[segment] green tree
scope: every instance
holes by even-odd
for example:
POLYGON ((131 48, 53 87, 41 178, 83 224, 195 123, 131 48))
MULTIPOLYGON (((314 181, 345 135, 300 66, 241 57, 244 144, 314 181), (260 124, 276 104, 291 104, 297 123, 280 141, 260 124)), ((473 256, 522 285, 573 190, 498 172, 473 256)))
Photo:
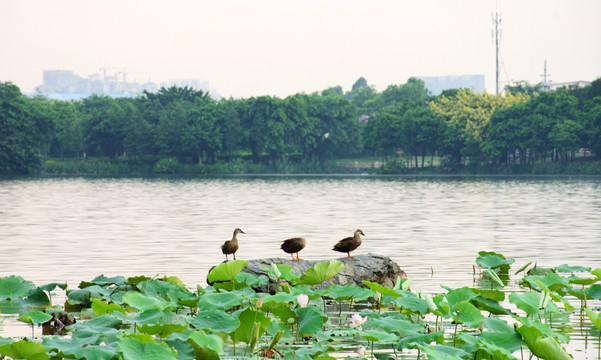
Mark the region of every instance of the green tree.
POLYGON ((53 101, 55 116, 55 126, 56 132, 52 144, 51 153, 63 159, 66 157, 78 157, 82 155, 84 150, 83 132, 82 123, 79 112, 76 106, 73 102, 61 101, 53 101))

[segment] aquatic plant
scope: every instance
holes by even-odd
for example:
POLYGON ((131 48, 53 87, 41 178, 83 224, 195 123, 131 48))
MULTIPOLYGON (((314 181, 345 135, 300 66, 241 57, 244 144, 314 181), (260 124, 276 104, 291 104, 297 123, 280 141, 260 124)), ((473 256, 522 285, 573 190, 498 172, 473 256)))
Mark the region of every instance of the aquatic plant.
POLYGON ((590 307, 601 298, 601 270, 565 265, 544 269, 530 264, 516 271, 524 276, 516 281, 522 290, 509 293, 506 289, 513 260, 492 252, 480 252, 476 261, 485 279, 478 287, 443 288, 441 293, 432 295, 410 290, 411 279, 399 279, 393 289, 366 280, 363 287, 355 285, 334 285, 322 288, 322 284, 344 268, 337 261, 320 262, 302 274, 294 274, 285 266, 272 265, 267 274, 287 285, 272 295, 254 290, 258 285, 267 283, 267 278, 241 273, 247 262, 239 260, 223 263, 212 269, 207 277, 212 285, 190 289, 176 277, 106 277, 101 275, 89 281, 82 281, 76 289, 67 289, 66 284, 52 283, 38 287, 19 276, 0 277, 0 308, 7 321, 23 321, 33 326, 30 339, 0 338, 0 357, 35 359, 67 358, 116 359, 203 359, 269 357, 288 359, 332 359, 366 349, 362 354, 381 359, 396 358, 402 353, 414 353, 418 359, 424 354, 428 359, 519 359, 524 349, 542 359, 570 359, 564 347, 570 338, 551 325, 553 316, 581 311, 591 320, 581 326, 601 338, 601 315, 590 307), (36 335, 35 329, 56 318, 60 314, 76 314, 76 322, 65 326, 68 335, 36 335), (51 292, 65 290, 66 300, 62 308, 50 301, 51 292), (582 301, 579 310, 572 305, 574 299, 582 301))

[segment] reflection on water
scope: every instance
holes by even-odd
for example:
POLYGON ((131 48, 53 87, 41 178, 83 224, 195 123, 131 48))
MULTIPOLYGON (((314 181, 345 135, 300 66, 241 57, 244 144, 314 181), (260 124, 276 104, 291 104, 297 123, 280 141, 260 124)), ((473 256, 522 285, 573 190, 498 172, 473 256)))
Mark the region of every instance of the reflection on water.
POLYGON ((333 259, 341 255, 331 250, 334 243, 360 227, 366 234, 363 244, 355 253, 375 253, 389 255, 414 279, 413 288, 432 293, 440 292, 440 284, 453 287, 472 285, 474 261, 479 250, 497 251, 516 259, 515 269, 529 261, 536 261, 540 266, 573 265, 600 267, 601 189, 599 178, 523 178, 303 177, 233 177, 216 179, 162 180, 134 179, 49 179, 0 181, 0 276, 17 274, 39 285, 60 280, 75 284, 99 275, 172 275, 180 277, 188 286, 204 285, 208 268, 224 260, 219 246, 231 236, 234 228, 241 227, 247 234, 239 234, 240 248, 237 259, 288 256, 278 248, 282 239, 303 235, 309 241, 301 254, 304 259, 333 259))

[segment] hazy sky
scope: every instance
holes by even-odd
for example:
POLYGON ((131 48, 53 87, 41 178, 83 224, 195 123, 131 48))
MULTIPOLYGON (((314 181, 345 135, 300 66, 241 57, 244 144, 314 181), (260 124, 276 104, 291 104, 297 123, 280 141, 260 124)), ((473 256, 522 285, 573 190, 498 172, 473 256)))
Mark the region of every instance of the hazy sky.
POLYGON ((545 59, 552 82, 591 80, 601 77, 601 0, 397 0, 393 1, 313 0, 295 1, 291 0, 255 1, 244 0, 182 1, 77 0, 63 1, 39 0, 0 0, 0 81, 11 81, 27 93, 42 83, 43 70, 70 70, 83 77, 100 72, 101 67, 128 69, 128 80, 160 82, 179 78, 194 78, 209 82, 210 87, 226 97, 243 98, 264 95, 284 97, 299 92, 309 93, 340 84, 346 92, 361 75, 380 92, 392 84, 403 84, 412 76, 427 76, 485 74, 487 91, 494 93, 495 64, 492 13, 498 11, 502 17, 501 55, 503 64, 501 75, 502 85, 509 81, 524 80, 534 84, 540 82, 545 59))

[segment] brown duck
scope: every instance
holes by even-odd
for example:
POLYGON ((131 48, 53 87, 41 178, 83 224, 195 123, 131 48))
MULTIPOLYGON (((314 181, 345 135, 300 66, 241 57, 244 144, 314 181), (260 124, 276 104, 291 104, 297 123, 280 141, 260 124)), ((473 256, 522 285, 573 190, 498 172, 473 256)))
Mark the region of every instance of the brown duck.
POLYGON ((334 245, 333 250, 340 252, 346 252, 348 257, 352 257, 349 253, 354 250, 361 245, 362 241, 360 234, 361 235, 365 236, 361 229, 356 229, 353 237, 347 237, 341 240, 336 244, 334 245))
POLYGON ((284 252, 291 254, 292 261, 297 261, 301 260, 299 256, 299 252, 305 247, 306 243, 305 238, 300 237, 291 238, 286 240, 282 243, 281 248, 284 252), (296 258, 295 260, 294 253, 296 253, 296 258))
POLYGON ((228 254, 233 254, 234 260, 236 260, 235 254, 239 247, 237 236, 237 234, 242 233, 246 233, 239 228, 236 228, 233 233, 233 236, 231 240, 226 240, 222 246, 221 245, 222 253, 226 255, 226 261, 228 261, 228 254))

